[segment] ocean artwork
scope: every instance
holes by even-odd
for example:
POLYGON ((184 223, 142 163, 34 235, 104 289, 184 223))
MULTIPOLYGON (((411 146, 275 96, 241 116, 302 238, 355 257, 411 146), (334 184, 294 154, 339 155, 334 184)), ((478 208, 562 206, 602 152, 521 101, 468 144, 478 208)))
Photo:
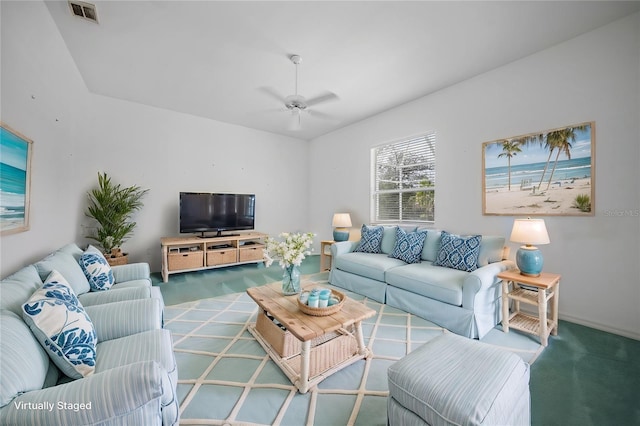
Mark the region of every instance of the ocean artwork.
POLYGON ((29 230, 29 201, 30 179, 30 165, 32 141, 28 139, 3 124, 0 128, 0 234, 5 235, 29 230))
POLYGON ((483 215, 525 215, 529 216, 560 215, 581 216, 594 214, 595 138, 595 122, 586 122, 580 124, 483 143, 483 215))

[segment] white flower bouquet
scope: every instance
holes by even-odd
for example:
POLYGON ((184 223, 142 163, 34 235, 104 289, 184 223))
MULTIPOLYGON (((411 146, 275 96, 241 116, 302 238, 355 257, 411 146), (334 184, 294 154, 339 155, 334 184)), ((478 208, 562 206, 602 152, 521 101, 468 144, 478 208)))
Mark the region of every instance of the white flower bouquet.
POLYGON ((268 268, 276 259, 281 267, 285 269, 291 266, 300 266, 301 262, 306 256, 311 254, 312 249, 310 248, 315 234, 311 233, 281 233, 279 236, 281 240, 270 237, 266 237, 264 253, 265 264, 268 268))

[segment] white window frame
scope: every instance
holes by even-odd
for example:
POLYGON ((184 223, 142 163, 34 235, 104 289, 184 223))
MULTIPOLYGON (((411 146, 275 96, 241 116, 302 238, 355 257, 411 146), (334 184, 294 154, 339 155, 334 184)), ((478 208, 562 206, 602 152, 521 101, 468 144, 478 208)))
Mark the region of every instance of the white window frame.
MULTIPOLYGON (((397 140, 377 146, 371 149, 371 164, 370 215, 371 223, 382 224, 404 224, 433 225, 435 221, 436 167, 436 134, 433 130, 419 135, 397 140), (379 162, 384 163, 385 159, 380 150, 393 150, 402 155, 410 154, 416 156, 423 156, 422 161, 408 164, 403 164, 398 167, 398 179, 393 181, 398 188, 386 189, 380 189, 380 183, 385 182, 390 183, 389 179, 382 179, 378 176, 379 168, 379 162), (430 196, 426 196, 424 217, 417 219, 416 214, 422 215, 421 210, 415 210, 411 213, 404 209, 402 204, 403 194, 416 194, 420 192, 432 193, 430 196), (398 194, 399 207, 397 217, 391 218, 386 215, 381 215, 380 196, 384 194, 398 194), (424 166, 423 169, 418 170, 418 174, 428 178, 428 186, 416 186, 416 181, 403 179, 403 169, 414 168, 424 166)), ((393 159, 390 163, 386 163, 390 169, 394 169, 393 159)))

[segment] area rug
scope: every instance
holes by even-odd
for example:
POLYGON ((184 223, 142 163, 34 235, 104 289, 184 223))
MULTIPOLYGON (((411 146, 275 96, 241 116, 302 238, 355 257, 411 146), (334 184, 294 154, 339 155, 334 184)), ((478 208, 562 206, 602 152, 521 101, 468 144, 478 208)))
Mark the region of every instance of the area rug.
MULTIPOLYGON (((247 330, 248 325, 255 321, 258 306, 244 292, 165 307, 165 327, 172 331, 179 374, 178 391, 180 401, 181 425, 222 425, 231 424, 254 425, 386 425, 387 381, 387 368, 414 349, 440 334, 448 331, 424 319, 341 289, 347 296, 364 303, 376 311, 377 315, 363 322, 364 341, 373 351, 373 358, 359 361, 327 378, 305 394, 300 394, 247 330)), ((533 337, 514 332, 504 334, 499 326, 486 335, 481 341, 512 351, 531 364, 542 351, 542 347, 533 337)), ((327 282, 318 281, 318 286, 332 288, 327 282)))

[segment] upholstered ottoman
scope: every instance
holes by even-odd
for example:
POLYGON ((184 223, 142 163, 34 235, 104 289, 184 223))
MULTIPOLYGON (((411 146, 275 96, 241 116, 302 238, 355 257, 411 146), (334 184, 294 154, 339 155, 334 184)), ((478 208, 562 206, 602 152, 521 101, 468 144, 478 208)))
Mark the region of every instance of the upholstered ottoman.
POLYGON ((450 333, 446 333, 431 340, 415 350, 388 368, 389 395, 388 400, 388 425, 530 425, 529 365, 513 353, 473 340, 450 333))

